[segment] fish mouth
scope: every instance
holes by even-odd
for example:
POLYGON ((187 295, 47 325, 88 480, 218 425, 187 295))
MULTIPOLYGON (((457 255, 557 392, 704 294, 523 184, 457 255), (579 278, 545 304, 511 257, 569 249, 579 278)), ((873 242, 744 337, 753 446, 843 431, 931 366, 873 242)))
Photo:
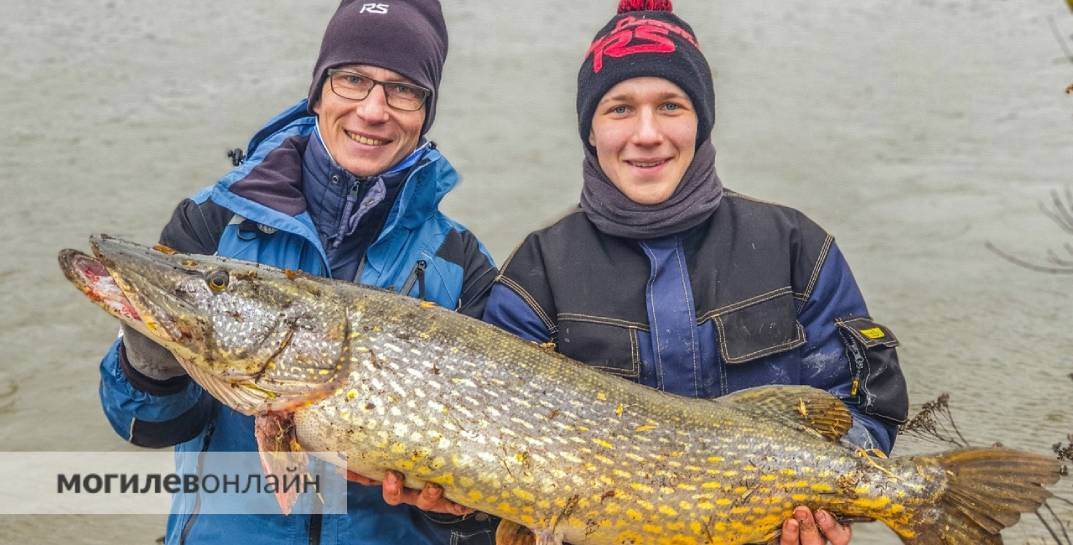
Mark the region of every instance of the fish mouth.
MULTIPOLYGON (((120 239, 101 234, 90 237, 90 246, 96 260, 104 269, 125 300, 124 307, 131 310, 131 315, 138 318, 139 330, 165 344, 175 343, 190 335, 171 317, 180 313, 187 315, 196 315, 196 309, 165 287, 175 288, 187 275, 176 264, 165 247, 148 248, 120 239)), ((103 292, 112 293, 103 276, 97 283, 103 292)), ((110 303, 118 299, 114 296, 110 303)))
POLYGON ((108 313, 128 325, 140 329, 144 327, 141 315, 112 277, 106 266, 97 259, 77 250, 66 249, 61 251, 58 258, 61 268, 68 280, 87 296, 92 301, 108 313))

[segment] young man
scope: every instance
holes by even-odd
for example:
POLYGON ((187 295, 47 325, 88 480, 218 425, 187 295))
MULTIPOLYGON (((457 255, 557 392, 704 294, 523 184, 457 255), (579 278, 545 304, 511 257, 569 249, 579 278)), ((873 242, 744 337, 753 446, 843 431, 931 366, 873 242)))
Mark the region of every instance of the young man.
MULTIPOLYGON (((307 98, 283 112, 252 137, 245 160, 215 184, 179 204, 159 241, 183 253, 217 254, 390 289, 478 317, 497 271, 484 248, 470 232, 438 211, 439 200, 459 181, 456 172, 434 145, 423 137, 432 125, 448 39, 438 0, 400 0, 371 9, 361 2, 343 1, 327 26, 307 98)), ((399 475, 388 474, 382 488, 363 478, 348 487, 348 515, 199 515, 196 494, 180 493, 174 496, 166 543, 206 544, 248 539, 264 544, 358 543, 450 544, 471 542, 486 543, 490 532, 485 516, 464 517, 469 511, 442 498, 442 490, 432 485, 421 491, 403 489, 399 475)), ((257 451, 252 420, 216 402, 186 375, 171 355, 136 332, 127 329, 102 360, 100 394, 105 413, 116 432, 135 445, 156 448, 174 445, 177 452, 257 451)), ((198 467, 178 467, 180 473, 196 472, 198 467)))
MULTIPOLYGON (((668 392, 691 397, 715 397, 746 388, 770 384, 803 384, 826 390, 844 400, 854 417, 854 426, 844 439, 864 448, 889 451, 908 408, 905 382, 893 350, 897 342, 888 329, 873 322, 848 266, 832 237, 798 210, 756 200, 725 190, 716 172, 712 132, 715 108, 712 73, 689 25, 672 13, 667 0, 622 0, 619 13, 594 38, 578 75, 577 111, 585 155, 580 209, 525 239, 502 271, 486 307, 485 320, 532 341, 554 344, 557 351, 598 368, 668 392)), ((828 513, 797 507, 783 525, 780 545, 847 545, 852 533, 828 513)), ((734 529, 728 526, 696 539, 732 540, 734 529)))

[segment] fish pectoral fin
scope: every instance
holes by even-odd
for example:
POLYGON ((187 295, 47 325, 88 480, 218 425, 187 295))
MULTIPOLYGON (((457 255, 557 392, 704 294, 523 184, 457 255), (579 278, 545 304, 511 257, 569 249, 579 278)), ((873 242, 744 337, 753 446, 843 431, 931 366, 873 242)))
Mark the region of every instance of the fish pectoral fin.
POLYGON ((852 414, 841 400, 825 391, 808 386, 762 386, 732 393, 717 399, 717 403, 726 403, 744 412, 764 417, 772 418, 797 424, 805 429, 813 431, 833 442, 838 442, 853 424, 852 414))
MULTIPOLYGON (((277 484, 290 482, 308 472, 308 458, 298 442, 291 413, 269 413, 256 416, 254 425, 255 437, 263 470, 266 476, 275 476, 277 484)), ((277 486, 275 494, 282 514, 289 515, 298 499, 298 487, 277 486)))
POLYGON ((529 528, 505 519, 503 519, 499 524, 496 531, 496 545, 535 545, 536 541, 536 536, 529 528))

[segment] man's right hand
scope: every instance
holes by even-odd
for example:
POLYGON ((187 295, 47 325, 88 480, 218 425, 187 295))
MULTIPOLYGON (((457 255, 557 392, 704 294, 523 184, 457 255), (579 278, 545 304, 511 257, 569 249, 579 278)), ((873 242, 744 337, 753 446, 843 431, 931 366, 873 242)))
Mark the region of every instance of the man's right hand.
POLYGON ((122 324, 123 343, 127 361, 131 367, 147 377, 154 380, 162 381, 186 374, 185 371, 169 351, 141 333, 125 324, 122 324))
POLYGON ((443 488, 433 483, 426 483, 422 490, 411 489, 404 487, 404 476, 397 472, 388 470, 383 481, 377 481, 349 471, 345 472, 347 479, 368 486, 382 485, 384 501, 390 505, 408 504, 424 511, 462 516, 472 513, 474 510, 446 499, 443 495, 443 488))

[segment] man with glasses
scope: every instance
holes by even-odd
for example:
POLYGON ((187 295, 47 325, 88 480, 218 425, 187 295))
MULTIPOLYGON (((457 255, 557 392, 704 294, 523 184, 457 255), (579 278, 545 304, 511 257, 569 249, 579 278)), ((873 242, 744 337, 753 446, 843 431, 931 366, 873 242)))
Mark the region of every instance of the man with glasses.
MULTIPOLYGON (((402 0, 373 4, 344 0, 327 26, 307 98, 278 115, 252 137, 244 160, 215 184, 179 204, 161 235, 161 243, 183 253, 217 254, 393 290, 479 317, 497 271, 485 249, 473 235, 438 211, 438 202, 457 183, 458 175, 432 142, 424 138, 434 119, 438 87, 447 50, 447 32, 438 0, 402 0)), ((488 519, 443 498, 441 489, 433 484, 420 491, 404 489, 401 474, 387 473, 382 484, 354 475, 348 490, 348 515, 202 515, 188 492, 174 495, 166 543, 228 543, 247 538, 260 544, 377 543, 433 544, 488 543, 491 539, 488 519)), ((117 433, 136 445, 156 448, 174 445, 177 452, 258 451, 252 420, 216 402, 185 374, 172 355, 133 330, 126 329, 102 360, 100 394, 106 415, 117 433)), ((198 467, 182 467, 197 456, 178 456, 177 473, 198 473, 198 467)))

